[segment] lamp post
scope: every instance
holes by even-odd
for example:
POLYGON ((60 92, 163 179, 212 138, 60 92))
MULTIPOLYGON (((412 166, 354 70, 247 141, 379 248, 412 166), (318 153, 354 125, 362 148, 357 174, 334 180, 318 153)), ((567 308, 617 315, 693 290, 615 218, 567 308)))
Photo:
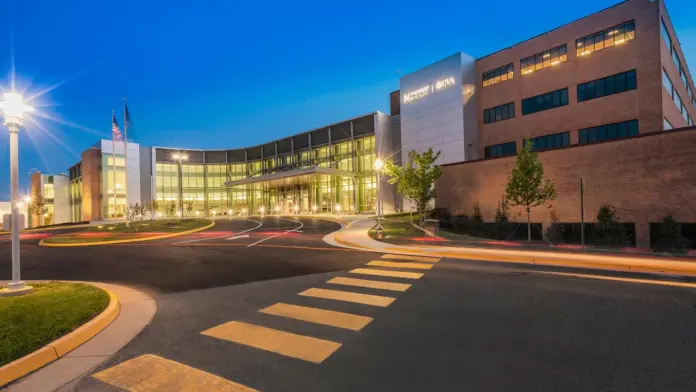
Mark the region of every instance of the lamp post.
POLYGON ((381 170, 384 166, 384 162, 379 158, 377 158, 374 165, 376 172, 376 181, 377 203, 377 236, 378 240, 383 238, 383 229, 381 225, 382 206, 381 199, 381 195, 380 178, 381 170))
POLYGON ((228 209, 228 221, 231 222, 232 212, 232 210, 230 209, 228 209))
POLYGON ((188 160, 188 155, 181 153, 175 153, 171 156, 178 161, 179 167, 179 176, 178 180, 179 186, 179 209, 182 217, 183 215, 183 186, 182 182, 183 178, 182 167, 182 161, 188 160))
POLYGON ((14 294, 20 294, 26 292, 31 292, 32 288, 27 286, 20 280, 20 254, 19 231, 19 216, 18 203, 20 202, 19 189, 18 164, 18 135, 19 129, 22 124, 24 113, 33 110, 33 108, 25 104, 21 95, 14 92, 8 92, 4 94, 4 101, 0 102, 0 108, 4 113, 4 123, 8 128, 9 132, 11 181, 11 229, 12 233, 11 238, 12 242, 11 246, 12 262, 12 282, 8 283, 7 293, 14 294))

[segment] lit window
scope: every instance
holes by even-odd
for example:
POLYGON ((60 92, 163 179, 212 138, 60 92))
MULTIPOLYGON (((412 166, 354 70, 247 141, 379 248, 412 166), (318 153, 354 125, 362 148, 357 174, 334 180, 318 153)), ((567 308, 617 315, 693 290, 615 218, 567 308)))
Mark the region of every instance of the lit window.
POLYGON ((557 65, 563 62, 567 61, 567 45, 562 45, 534 55, 523 59, 520 61, 521 65, 521 73, 526 74, 549 67, 557 65))
POLYGON ((505 81, 510 80, 514 78, 514 71, 513 64, 509 64, 484 73, 483 74, 483 87, 485 87, 505 81))
POLYGON ((625 23, 576 40, 576 53, 578 57, 588 55, 594 52, 618 45, 635 38, 635 21, 630 21, 625 23))

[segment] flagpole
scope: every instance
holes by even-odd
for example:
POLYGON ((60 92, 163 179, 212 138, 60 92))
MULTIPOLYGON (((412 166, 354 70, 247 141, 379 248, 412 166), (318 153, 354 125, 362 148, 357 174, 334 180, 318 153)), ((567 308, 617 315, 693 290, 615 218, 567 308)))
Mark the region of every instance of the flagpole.
MULTIPOLYGON (((115 118, 115 111, 116 110, 112 109, 112 165, 112 172, 113 176, 112 187, 112 191, 114 207, 114 211, 113 215, 115 221, 116 218, 116 165, 115 142, 115 133, 113 127, 113 122, 115 118)), ((107 209, 107 216, 108 214, 108 207, 107 209)))
POLYGON ((128 162, 127 158, 128 156, 127 152, 128 132, 128 123, 126 115, 127 113, 126 99, 125 95, 123 99, 124 101, 124 124, 123 122, 124 130, 124 151, 125 173, 125 185, 124 187, 126 196, 125 197, 125 206, 126 210, 125 217, 127 226, 129 225, 128 216, 128 210, 129 206, 128 201, 128 162))

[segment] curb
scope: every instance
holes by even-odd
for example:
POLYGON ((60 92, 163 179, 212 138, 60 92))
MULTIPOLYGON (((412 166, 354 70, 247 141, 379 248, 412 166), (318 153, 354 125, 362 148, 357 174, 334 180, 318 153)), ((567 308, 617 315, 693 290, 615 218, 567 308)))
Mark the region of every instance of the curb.
POLYGON ((201 231, 206 230, 216 225, 214 219, 210 224, 202 227, 181 232, 172 233, 150 237, 109 241, 101 241, 85 243, 46 243, 44 238, 39 242, 38 246, 51 247, 73 247, 88 246, 107 245, 140 242, 162 239, 195 233, 201 231))
POLYGON ((110 301, 106 308, 98 315, 73 331, 66 335, 27 355, 1 367, 0 368, 0 387, 18 379, 60 358, 89 340, 100 332, 110 324, 120 314, 120 303, 118 297, 108 290, 102 289, 109 295, 110 301))
MULTIPOLYGON (((36 232, 43 231, 48 231, 61 230, 75 228, 83 228, 95 226, 91 224, 80 224, 78 225, 67 225, 51 227, 39 228, 28 228, 20 231, 20 235, 26 233, 36 232)), ((0 231, 0 235, 11 234, 11 231, 0 231)))
POLYGON ((342 239, 339 232, 333 239, 344 246, 377 252, 450 258, 464 260, 477 260, 481 261, 539 265, 574 268, 611 270, 615 271, 668 274, 674 274, 684 276, 696 276, 696 263, 682 262, 655 259, 655 262, 661 265, 652 265, 629 259, 618 259, 606 256, 605 260, 600 260, 601 256, 543 254, 520 251, 513 254, 490 254, 493 252, 482 252, 470 251, 466 253, 444 250, 440 251, 415 249, 405 249, 394 246, 388 246, 382 249, 372 248, 342 239))

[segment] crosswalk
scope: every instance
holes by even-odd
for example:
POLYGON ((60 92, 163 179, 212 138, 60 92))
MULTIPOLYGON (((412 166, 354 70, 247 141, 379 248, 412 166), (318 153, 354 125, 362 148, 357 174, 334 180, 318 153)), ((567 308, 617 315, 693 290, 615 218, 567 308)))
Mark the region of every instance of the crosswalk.
MULTIPOLYGON (((323 304, 329 306, 333 301, 376 309, 390 307, 397 299, 399 294, 406 291, 429 270, 439 262, 440 258, 421 256, 387 254, 369 262, 365 266, 348 271, 346 276, 337 276, 330 279, 321 287, 312 287, 298 293, 297 297, 313 298, 312 306, 281 302, 259 310, 262 314, 356 332, 360 331, 373 321, 373 317, 323 308, 323 304), (357 289, 371 293, 351 291, 357 289)), ((174 361, 148 354, 127 361, 95 374, 93 378, 129 391, 149 392, 159 390, 198 390, 195 385, 206 385, 210 391, 255 391, 250 388, 174 361), (167 387, 176 384, 176 389, 167 387)), ((344 343, 235 320, 231 320, 200 332, 203 336, 248 347, 319 365, 341 348, 344 343)))

